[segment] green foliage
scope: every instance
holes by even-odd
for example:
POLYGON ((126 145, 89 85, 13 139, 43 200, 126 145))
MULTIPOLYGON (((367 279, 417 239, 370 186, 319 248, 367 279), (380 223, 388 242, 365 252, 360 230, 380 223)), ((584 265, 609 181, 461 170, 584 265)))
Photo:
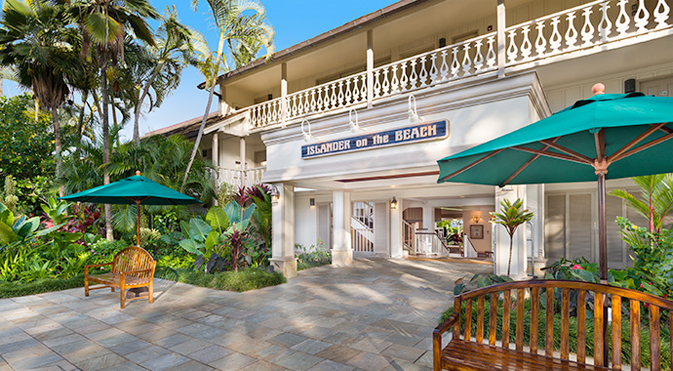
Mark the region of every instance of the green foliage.
POLYGON ((34 117, 34 102, 29 94, 25 93, 14 97, 0 96, 0 176, 12 175, 19 181, 34 178, 44 174, 53 174, 55 167, 55 159, 51 156, 53 149, 53 131, 51 127, 51 117, 40 110, 37 122, 34 117))
POLYGON ((660 232, 664 218, 673 211, 673 174, 660 174, 654 175, 635 177, 631 178, 640 189, 640 199, 626 191, 620 189, 612 190, 609 194, 623 199, 626 204, 645 218, 651 223, 648 227, 650 232, 660 232))
POLYGON ((275 272, 269 273, 261 269, 250 268, 238 271, 229 271, 210 274, 200 271, 181 271, 179 275, 179 282, 182 282, 198 286, 222 290, 241 292, 258 289, 269 286, 278 285, 286 282, 286 278, 281 273, 275 272))
POLYGON ((500 213, 492 212, 489 214, 494 218, 491 223, 503 225, 510 237, 510 244, 508 265, 507 276, 510 276, 511 263, 513 244, 513 236, 519 226, 529 221, 533 218, 534 214, 526 209, 523 209, 523 201, 517 198, 513 203, 507 199, 502 200, 500 213))
POLYGON ((84 285, 83 273, 80 272, 80 274, 66 279, 60 278, 52 278, 40 279, 30 283, 16 282, 0 282, 0 298, 8 298, 24 296, 38 294, 46 292, 58 291, 81 287, 85 286, 84 285))
POLYGON ((296 254, 297 262, 297 270, 302 270, 325 265, 332 263, 332 256, 330 251, 325 249, 323 241, 318 239, 317 245, 312 245, 307 248, 300 244, 295 244, 295 251, 299 251, 299 254, 296 254))

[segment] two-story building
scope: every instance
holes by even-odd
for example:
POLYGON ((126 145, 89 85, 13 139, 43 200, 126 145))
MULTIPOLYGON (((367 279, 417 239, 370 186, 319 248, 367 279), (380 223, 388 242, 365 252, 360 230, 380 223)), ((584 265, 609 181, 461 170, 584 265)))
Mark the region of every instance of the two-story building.
MULTIPOLYGON (((596 192, 594 183, 513 186, 502 188, 464 184, 437 184, 437 160, 532 123, 583 98, 590 97, 592 84, 603 81, 609 94, 643 90, 646 94, 667 95, 673 92, 673 0, 403 0, 274 54, 270 61, 260 60, 219 77, 219 110, 210 116, 201 149, 219 168, 219 181, 237 184, 272 183, 277 191, 273 208, 273 263, 288 276, 295 275, 294 243, 310 246, 321 240, 333 253, 333 265, 349 265, 354 255, 400 257, 409 254, 444 254, 448 252, 434 228, 439 220, 461 219, 466 233, 462 256, 474 256, 492 251, 497 274, 506 272, 509 238, 502 227, 491 226, 488 213, 497 209, 502 198, 524 198, 526 207, 536 213, 534 219, 517 233, 512 271, 523 276, 531 258, 543 261, 582 256, 597 261, 596 192)), ((630 259, 616 223, 609 223, 609 265, 616 267, 627 265, 630 259)), ((644 220, 612 196, 607 203, 608 221, 623 215, 640 224, 644 220)), ((200 118, 158 131, 196 136, 200 118)), ((608 182, 608 188, 634 188, 628 179, 608 182)))

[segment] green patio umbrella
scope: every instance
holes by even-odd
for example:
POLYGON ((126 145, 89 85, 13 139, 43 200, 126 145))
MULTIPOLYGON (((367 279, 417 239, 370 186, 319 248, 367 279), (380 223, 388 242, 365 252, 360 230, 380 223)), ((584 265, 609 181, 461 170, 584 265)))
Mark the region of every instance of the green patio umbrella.
MULTIPOLYGON (((140 171, 136 171, 136 175, 108 184, 63 197, 59 197, 59 199, 70 201, 110 204, 135 204, 139 208, 140 205, 181 205, 201 203, 199 200, 164 186, 140 175, 140 171)), ((140 245, 139 237, 140 231, 140 212, 137 212, 137 244, 140 245)))
POLYGON ((456 182, 503 186, 510 184, 525 184, 592 181, 598 179, 599 227, 599 253, 600 279, 607 280, 607 231, 605 201, 606 197, 605 180, 645 175, 673 172, 673 120, 673 98, 648 96, 641 93, 621 94, 603 94, 604 85, 598 83, 594 88, 595 95, 588 99, 579 101, 558 113, 505 135, 462 152, 449 156, 438 161, 440 172, 438 182, 456 182))

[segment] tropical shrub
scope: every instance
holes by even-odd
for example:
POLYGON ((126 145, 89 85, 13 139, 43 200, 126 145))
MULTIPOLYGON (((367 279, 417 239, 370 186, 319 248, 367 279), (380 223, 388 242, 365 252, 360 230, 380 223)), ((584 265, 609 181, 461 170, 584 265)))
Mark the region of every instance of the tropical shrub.
POLYGON ((494 219, 490 222, 504 226, 510 238, 509 258, 508 261, 507 276, 510 276, 510 272, 513 246, 513 236, 519 226, 529 221, 533 218, 533 213, 528 211, 527 209, 523 209, 523 201, 520 199, 515 200, 513 204, 509 199, 504 199, 501 203, 501 208, 500 213, 492 212, 490 214, 494 219))
POLYGON ((295 252, 297 260, 297 269, 302 270, 324 265, 331 264, 332 260, 332 256, 330 251, 324 249, 324 244, 322 240, 318 239, 317 245, 312 245, 308 248, 300 244, 295 244, 295 252))

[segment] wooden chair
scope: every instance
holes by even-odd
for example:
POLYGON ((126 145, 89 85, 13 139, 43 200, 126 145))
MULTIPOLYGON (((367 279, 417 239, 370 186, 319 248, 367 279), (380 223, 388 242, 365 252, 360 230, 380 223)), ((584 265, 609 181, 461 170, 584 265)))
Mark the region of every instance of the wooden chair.
MULTIPOLYGON (((488 286, 459 295, 455 298, 454 313, 433 331, 433 356, 434 370, 518 370, 622 370, 622 320, 629 320, 631 348, 630 370, 641 370, 641 307, 649 312, 650 354, 650 369, 656 371, 661 370, 660 338, 662 318, 668 317, 668 326, 673 334, 673 324, 671 320, 673 302, 656 296, 633 290, 606 285, 573 281, 549 281, 510 282, 488 286), (593 363, 587 360, 586 343, 587 304, 593 305, 594 337, 595 349, 593 363), (575 360, 570 359, 570 305, 571 301, 576 302, 577 330, 577 350, 575 360), (560 294, 561 333, 554 333, 554 290, 560 294), (510 345, 510 317, 512 305, 512 293, 516 298, 516 318, 514 344, 510 345), (540 315, 545 315, 544 353, 538 347, 540 315), (526 312, 530 314, 530 341, 524 345, 524 319, 526 312), (451 341, 442 349, 442 337, 449 329, 453 329, 451 341), (465 303, 464 330, 461 334, 461 303, 465 303), (507 335, 497 339, 496 328, 498 322, 502 323, 502 333, 507 335), (560 349, 555 353, 553 340, 560 337, 560 349), (606 340, 611 338, 613 344, 619 344, 608 353, 609 345, 606 340), (530 297, 530 311, 524 308, 525 297, 530 297), (540 302, 544 293, 544 302, 544 314, 540 314, 540 302), (612 308, 611 321, 606 318, 607 306, 612 308), (485 318, 485 305, 490 305, 489 318, 485 318), (502 303, 502 318, 498 321, 498 307, 502 303), (484 339, 486 322, 488 322, 488 339, 484 339), (473 307, 476 303, 476 316, 473 320, 473 307), (475 321, 477 329, 473 333, 475 321)), ((671 358, 673 358, 673 336, 671 338, 671 358)))
POLYGON ((132 246, 122 250, 115 255, 111 263, 89 265, 85 266, 85 296, 89 296, 89 290, 110 287, 113 293, 116 287, 120 289, 120 307, 124 309, 126 300, 130 301, 134 300, 143 299, 142 297, 125 299, 125 289, 147 287, 149 296, 149 303, 153 303, 153 277, 156 265, 156 261, 152 257, 146 250, 136 246, 132 246), (111 272, 105 274, 89 275, 89 268, 106 266, 111 265, 111 272), (89 286, 89 281, 101 284, 104 286, 90 288, 89 286))

